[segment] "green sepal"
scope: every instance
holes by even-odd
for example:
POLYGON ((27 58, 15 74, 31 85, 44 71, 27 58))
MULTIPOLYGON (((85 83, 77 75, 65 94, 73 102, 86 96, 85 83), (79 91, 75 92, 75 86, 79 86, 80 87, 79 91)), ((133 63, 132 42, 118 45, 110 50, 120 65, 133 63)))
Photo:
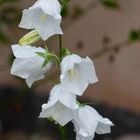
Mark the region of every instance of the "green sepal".
POLYGON ((83 107, 87 104, 85 103, 81 103, 78 101, 75 102, 77 103, 79 107, 83 107))
POLYGON ((50 56, 46 56, 43 64, 42 67, 43 68, 49 63, 52 58, 50 56))
POLYGON ((49 53, 49 50, 46 44, 45 45, 45 49, 46 53, 49 53))
POLYGON ((45 58, 46 54, 42 52, 34 52, 40 56, 43 56, 41 57, 45 58))
POLYGON ((64 57, 68 55, 69 55, 73 54, 66 48, 63 48, 62 53, 63 58, 64 57))
POLYGON ((53 118, 51 117, 48 118, 49 121, 54 123, 55 122, 53 118))
POLYGON ((52 58, 53 57, 49 55, 48 50, 46 50, 46 53, 41 52, 37 52, 35 53, 44 58, 44 61, 42 65, 42 68, 44 68, 52 58))

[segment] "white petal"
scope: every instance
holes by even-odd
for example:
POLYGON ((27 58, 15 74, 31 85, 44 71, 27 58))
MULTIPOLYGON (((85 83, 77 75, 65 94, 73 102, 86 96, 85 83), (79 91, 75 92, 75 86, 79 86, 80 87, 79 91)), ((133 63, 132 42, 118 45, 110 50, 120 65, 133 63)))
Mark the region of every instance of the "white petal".
POLYGON ((52 64, 50 61, 46 66, 42 68, 42 65, 38 67, 38 70, 36 67, 36 71, 34 68, 35 71, 30 74, 28 78, 26 78, 26 82, 29 87, 31 87, 34 82, 45 78, 44 74, 51 69, 52 64))
POLYGON ((52 117, 53 119, 61 125, 63 126, 73 119, 73 110, 77 109, 78 107, 76 100, 76 96, 70 93, 68 93, 64 90, 62 88, 60 84, 55 86, 54 86, 52 90, 51 89, 50 97, 48 103, 42 106, 42 112, 41 112, 39 117, 44 118, 52 117))
POLYGON ((38 32, 42 38, 44 40, 45 40, 51 36, 55 34, 63 34, 63 33, 60 27, 60 20, 55 20, 52 16, 48 15, 44 15, 43 11, 40 9, 38 9, 38 12, 36 9, 36 19, 34 24, 35 28, 38 32), (40 16, 45 16, 43 17, 40 16))
POLYGON ((34 82, 39 80, 44 79, 44 75, 30 75, 26 80, 27 85, 30 87, 31 87, 34 82))
POLYGON ((40 47, 37 48, 29 45, 25 46, 21 46, 17 44, 13 45, 12 46, 12 50, 15 57, 20 58, 30 58, 35 56, 39 56, 35 53, 38 52, 45 52, 45 49, 44 49, 40 47))
POLYGON ((46 66, 42 68, 42 66, 44 62, 44 58, 36 54, 36 52, 44 52, 46 51, 42 48, 37 48, 29 46, 20 47, 19 45, 13 45, 12 48, 13 52, 16 57, 13 63, 11 70, 11 74, 18 76, 22 78, 26 79, 26 81, 29 87, 31 86, 33 82, 44 78, 44 74, 51 68, 52 62, 49 62, 46 66))
POLYGON ((81 62, 82 61, 81 57, 77 56, 79 55, 71 54, 73 55, 68 55, 65 57, 63 59, 61 63, 61 74, 63 75, 73 68, 75 64, 77 64, 81 62))
POLYGON ((96 133, 99 134, 104 134, 112 132, 111 131, 111 126, 115 125, 108 119, 106 118, 102 118, 101 116, 101 118, 96 129, 96 133))
POLYGON ((98 114, 96 110, 95 110, 89 106, 83 106, 85 107, 80 107, 78 111, 77 109, 77 113, 75 110, 74 122, 77 122, 74 124, 78 126, 75 127, 78 128, 77 133, 82 136, 85 137, 89 137, 94 135, 96 128, 98 124, 98 122, 100 115, 98 114))
POLYGON ((39 117, 42 118, 47 118, 51 117, 62 126, 66 125, 67 123, 71 121, 73 117, 72 110, 63 105, 62 103, 58 102, 56 104, 50 107, 49 105, 44 108, 43 108, 42 112, 41 112, 39 117))
POLYGON ((93 140, 94 136, 95 135, 85 137, 78 134, 76 134, 76 140, 93 140))
POLYGON ((85 106, 79 107, 79 109, 75 110, 74 113, 74 119, 73 121, 76 132, 76 140, 92 140, 94 138, 95 132, 99 134, 111 133, 110 132, 110 127, 114 125, 113 124, 109 119, 105 118, 104 118, 100 115, 99 115, 97 111, 91 107, 87 105, 85 106))
POLYGON ((54 102, 58 101, 65 105, 66 106, 74 110, 75 109, 79 108, 78 107, 76 100, 76 95, 72 94, 67 91, 66 91, 62 88, 61 84, 57 84, 59 85, 55 85, 53 89, 51 90, 50 97, 50 101, 49 99, 50 103, 52 100, 53 102, 56 101, 54 102))
POLYGON ((19 27, 27 29, 34 29, 34 19, 35 21, 34 11, 33 10, 29 10, 25 9, 24 11, 23 9, 23 13, 21 21, 19 25, 19 27))
MULTIPOLYGON (((81 96, 87 87, 89 83, 88 84, 87 80, 83 79, 82 76, 79 71, 76 71, 74 76, 72 78, 71 76, 68 72, 67 75, 65 75, 63 79, 61 81, 61 83, 64 89, 71 92, 73 94, 75 94, 81 96)), ((62 78, 62 74, 61 77, 62 78)))
POLYGON ((39 57, 35 58, 37 57, 35 57, 28 59, 24 59, 16 58, 13 63, 11 70, 11 74, 16 75, 22 78, 28 78, 26 77, 30 76, 31 73, 37 73, 41 72, 41 68, 43 63, 43 58, 39 57))
POLYGON ((57 1, 59 0, 38 0, 34 5, 27 10, 27 9, 23 11, 23 14, 20 25, 18 26, 27 29, 35 29, 37 30, 39 34, 42 38, 44 40, 48 39, 49 37, 55 34, 63 34, 62 29, 61 31, 60 25, 61 19, 62 19, 60 14, 61 10, 61 7, 59 2, 57 1))
POLYGON ((59 0, 40 0, 36 2, 31 8, 35 8, 40 7, 43 11, 45 13, 52 16, 53 17, 57 20, 61 20, 60 11, 61 13, 61 6, 59 2, 57 1, 59 0))
POLYGON ((98 81, 98 80, 95 69, 93 62, 89 57, 84 58, 86 59, 82 59, 82 63, 80 64, 81 68, 82 71, 83 69, 82 75, 84 75, 87 79, 89 82, 90 83, 92 84, 98 81))
POLYGON ((91 59, 87 57, 86 58, 82 58, 77 55, 72 54, 74 55, 69 55, 65 57, 64 58, 61 63, 61 76, 60 74, 61 83, 63 87, 64 88, 74 94, 79 95, 81 96, 84 92, 90 83, 92 83, 92 84, 98 81, 93 63, 91 59), (72 75, 71 73, 72 71, 72 75))

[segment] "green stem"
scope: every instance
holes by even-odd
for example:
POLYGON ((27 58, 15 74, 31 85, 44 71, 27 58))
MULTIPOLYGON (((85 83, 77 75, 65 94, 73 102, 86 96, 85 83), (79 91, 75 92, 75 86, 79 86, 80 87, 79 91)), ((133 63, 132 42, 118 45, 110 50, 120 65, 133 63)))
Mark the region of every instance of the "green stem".
POLYGON ((55 54, 50 53, 46 54, 55 58, 58 64, 60 64, 60 60, 59 59, 55 54))
POLYGON ((60 62, 62 58, 62 35, 59 35, 59 52, 60 62))
POLYGON ((61 140, 65 140, 66 134, 66 127, 61 127, 61 140))

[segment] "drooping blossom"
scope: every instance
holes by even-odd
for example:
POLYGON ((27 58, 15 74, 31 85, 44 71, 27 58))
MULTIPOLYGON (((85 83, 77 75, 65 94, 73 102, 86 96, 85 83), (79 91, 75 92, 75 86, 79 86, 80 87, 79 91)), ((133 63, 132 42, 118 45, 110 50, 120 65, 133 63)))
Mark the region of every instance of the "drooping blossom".
POLYGON ((64 88, 74 94, 79 95, 81 96, 85 90, 88 86, 90 84, 92 84, 98 81, 98 79, 96 75, 95 69, 92 61, 89 57, 83 58, 80 57, 80 56, 73 54, 72 55, 68 55, 65 57, 63 59, 61 63, 61 73, 60 80, 61 78, 61 83, 63 87, 64 88))
POLYGON ((47 104, 43 104, 42 107, 42 112, 41 112, 39 117, 42 118, 51 118, 61 125, 62 126, 66 125, 69 122, 73 119, 73 110, 77 109, 78 107, 76 100, 76 95, 70 93, 66 91, 62 88, 60 84, 59 85, 55 85, 54 87, 51 91, 49 100, 47 104))
POLYGON ((60 27, 61 19, 61 14, 60 16, 61 9, 60 2, 59 4, 58 0, 38 0, 35 4, 28 9, 26 9, 23 11, 23 15, 21 21, 19 25, 19 27, 27 29, 36 29, 43 40, 45 40, 49 38, 51 36, 57 34, 63 34, 63 33, 60 27))
POLYGON ((11 70, 11 74, 22 78, 25 79, 28 86, 29 86, 30 88, 33 83, 34 82, 43 79, 45 74, 51 67, 52 63, 51 61, 43 67, 42 66, 44 62, 44 58, 36 53, 37 52, 45 53, 45 49, 44 49, 40 47, 36 48, 29 45, 25 46, 21 46, 17 44, 18 45, 12 45, 12 50, 15 57, 16 57, 13 63, 11 70))
POLYGON ((87 105, 86 106, 82 106, 78 108, 78 109, 74 111, 74 117, 73 121, 76 133, 76 140, 93 140, 93 139, 95 135, 95 133, 99 134, 103 134, 110 133, 111 129, 110 127, 114 125, 113 124, 109 119, 105 118, 104 118, 99 114, 98 113, 96 110, 91 107, 87 105))

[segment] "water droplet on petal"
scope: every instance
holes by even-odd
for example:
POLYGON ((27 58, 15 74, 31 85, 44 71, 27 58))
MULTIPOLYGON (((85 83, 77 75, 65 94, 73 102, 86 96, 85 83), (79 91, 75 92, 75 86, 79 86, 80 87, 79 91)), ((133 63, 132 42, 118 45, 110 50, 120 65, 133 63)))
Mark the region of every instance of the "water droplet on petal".
POLYGON ((64 75, 62 73, 60 76, 61 81, 62 80, 64 79, 64 75))

